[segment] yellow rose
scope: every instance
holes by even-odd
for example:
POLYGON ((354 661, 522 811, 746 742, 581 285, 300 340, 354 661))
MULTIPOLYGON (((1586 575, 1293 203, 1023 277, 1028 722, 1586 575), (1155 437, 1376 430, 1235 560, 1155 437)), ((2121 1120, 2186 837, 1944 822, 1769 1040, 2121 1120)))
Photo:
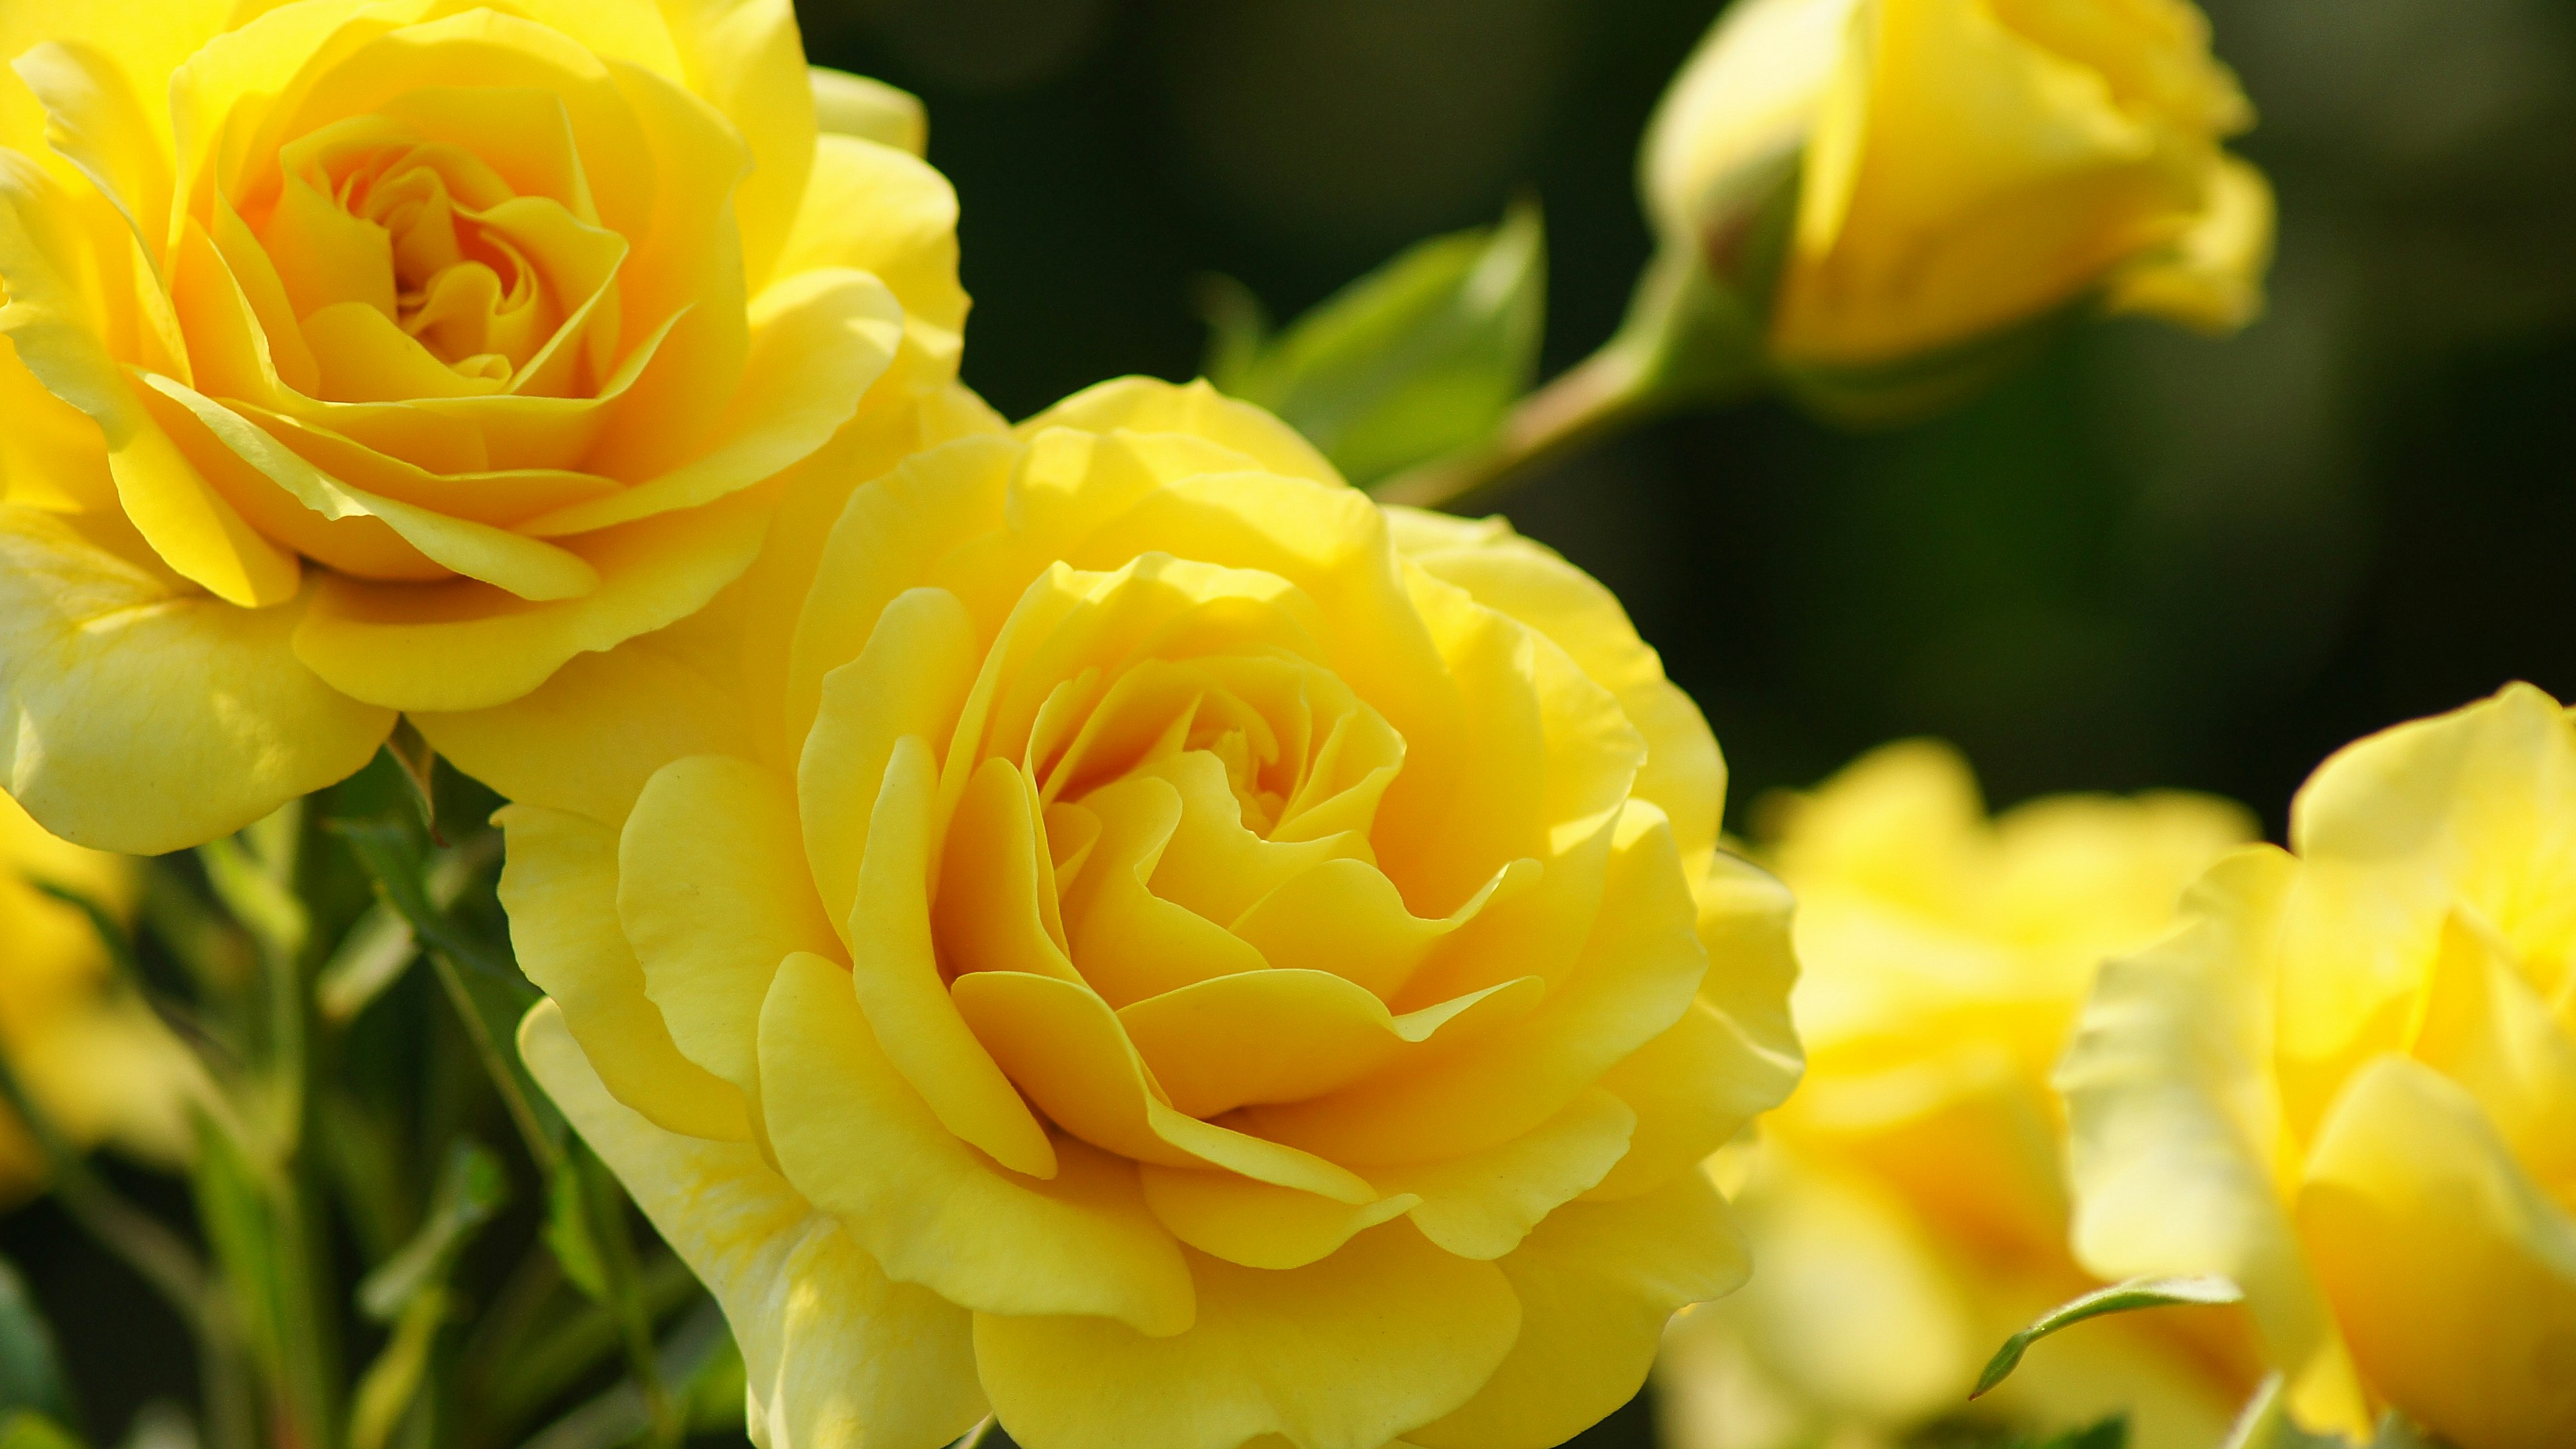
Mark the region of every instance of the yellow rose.
MULTIPOLYGON (((2150 941, 2171 923, 2176 898, 2203 867, 2254 833, 2236 806, 2200 795, 2056 796, 1986 819, 1969 768, 1949 747, 1921 740, 1882 747, 1772 816, 1768 856, 1799 900, 1794 939, 1802 970, 1791 1004, 1810 1067, 1795 1095, 1765 1121, 1741 1208, 1760 1271, 1743 1293, 1677 1323, 1662 1370, 1669 1440, 1680 1449, 1762 1449, 1787 1444, 1894 1445, 1928 1421, 1963 1411, 1978 1371, 2000 1340, 2046 1309, 2095 1285, 2068 1255, 2061 1104, 2048 1083, 2099 960, 2150 941)), ((2008 1417, 2062 1427, 2126 1410, 2140 1449, 2210 1449, 2254 1378, 2221 1319, 2201 1315, 2106 1322, 2046 1343, 1987 1405, 2008 1417)))
POLYGON ((2218 331, 2240 326, 2256 312, 2271 239, 2271 197, 2259 172, 2221 151, 2220 140, 2249 126, 2252 112, 2232 76, 2209 56, 2206 21, 2187 0, 1746 0, 1729 8, 1673 84, 1649 132, 1641 169, 1650 209, 1669 244, 1733 280, 1759 266, 1765 210, 1782 206, 1788 234, 1768 308, 1768 347, 1790 368, 1874 368, 1990 338, 2086 296, 2218 331))
MULTIPOLYGON (((56 832, 94 846, 154 853, 221 835, 363 764, 401 710, 471 712, 523 697, 572 659, 692 615, 754 559, 779 490, 771 481, 863 415, 861 396, 901 401, 952 373, 966 300, 954 281, 953 196, 936 172, 895 146, 816 130, 816 100, 787 1, 309 0, 278 6, 95 0, 0 10, 0 347, 0 784, 56 832)), ((885 135, 912 131, 896 106, 828 76, 832 113, 885 135)))
MULTIPOLYGON (((136 884, 132 860, 82 849, 51 836, 11 802, 0 797, 0 1053, 45 1114, 79 1146, 108 1140, 158 1160, 176 1160, 189 1145, 188 1100, 197 1078, 187 1054, 139 999, 117 989, 105 950, 90 920, 75 907, 37 891, 30 877, 78 891, 114 913, 129 909, 136 884)), ((0 1198, 13 1198, 42 1181, 43 1161, 21 1122, 0 1105, 0 1198)))
POLYGON ((2151 949, 2105 968, 2060 1078, 2072 1104, 2078 1250, 2104 1274, 2175 1270, 2226 1274, 2244 1287, 2271 1363, 2287 1376, 2290 1412, 2309 1426, 2364 1437, 2379 1405, 2390 1404, 2464 1449, 2528 1449, 2576 1442, 2576 723, 2541 690, 2518 684, 2481 703, 2365 738, 2326 760, 2293 803, 2290 852, 2258 846, 2222 861, 2192 891, 2181 928, 2151 949))
POLYGON ((749 649, 673 651, 558 720, 628 760, 560 783, 535 774, 509 810, 503 896, 522 963, 548 992, 521 1034, 531 1068, 723 1303, 749 1363, 753 1432, 767 1444, 932 1449, 990 1410, 1031 1449, 1556 1445, 1631 1395, 1675 1306, 1733 1289, 1746 1263, 1701 1159, 1794 1080, 1785 892, 1715 844, 1724 768, 1702 720, 1598 584, 1503 526, 1379 508, 1269 415, 1194 387, 1126 380, 1087 391, 1010 433, 963 437, 858 487, 822 546, 803 608, 749 616, 749 649), (725 754, 678 742, 640 779, 613 701, 687 695, 725 754))

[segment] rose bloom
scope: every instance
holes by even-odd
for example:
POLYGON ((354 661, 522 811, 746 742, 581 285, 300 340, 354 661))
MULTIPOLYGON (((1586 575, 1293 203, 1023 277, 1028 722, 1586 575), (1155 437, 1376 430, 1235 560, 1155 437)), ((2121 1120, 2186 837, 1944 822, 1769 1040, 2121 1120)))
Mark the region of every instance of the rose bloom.
MULTIPOLYGON (((93 2, 0 9, 0 389, 0 783, 53 831, 93 846, 154 853, 221 835, 362 765, 402 711, 472 712, 524 697, 573 658, 689 616, 752 562, 780 490, 771 482, 885 398, 890 408, 952 373, 965 301, 954 280, 953 196, 938 174, 894 145, 816 130, 816 98, 786 0, 656 6, 640 0, 302 0, 285 6, 93 2)), ((881 97, 832 77, 833 114, 892 125, 881 97)))
POLYGON ((2161 935, 2183 890, 2205 865, 2254 835, 2246 812, 2220 799, 2179 793, 2047 796, 1987 819, 1968 765, 1947 745, 1913 740, 1872 751, 1813 792, 1766 810, 1767 856, 1799 898, 1795 942, 1802 972, 1791 1002, 1810 1069, 1788 1104, 1764 1119, 1740 1206, 1760 1269, 1745 1291, 1677 1322, 1661 1370, 1668 1443, 1679 1449, 1760 1449, 1825 1441, 1845 1449, 1901 1443, 1930 1421, 1964 1412, 2059 1428, 2125 1411, 2140 1449, 2211 1449, 2258 1373, 2225 1312, 2205 1309, 2095 1323, 2040 1344, 2023 1370, 1972 1411, 1966 1396, 1995 1346, 2048 1308, 2097 1285, 2069 1256, 2062 1103, 2048 1084, 2099 961, 2161 935))
POLYGON ((1008 433, 976 433, 923 452, 850 494, 799 608, 744 614, 744 646, 636 653, 622 700, 688 700, 699 744, 639 743, 613 712, 569 732, 598 759, 522 770, 501 891, 523 965, 548 992, 521 1034, 537 1076, 722 1303, 746 1355, 753 1435, 766 1445, 936 1447, 990 1412, 1031 1449, 1548 1447, 1621 1405, 1640 1385, 1668 1314, 1742 1281, 1744 1250, 1702 1159, 1794 1081, 1785 891, 1716 844, 1724 767, 1703 721, 1598 584, 1503 525, 1379 508, 1271 416, 1195 387, 1126 380, 1087 391, 1008 433))
POLYGON ((2273 224, 2269 190, 2258 172, 2221 150, 2220 140, 2251 125, 2252 111, 2231 74, 2209 56, 2206 20, 2188 0, 1748 0, 1729 7, 1674 83, 1652 124, 1642 162, 1643 187, 1660 231, 1730 278, 1752 266, 1766 210, 1786 208, 1788 239, 1767 313, 1770 349, 1790 367, 1876 367, 1983 340, 2091 295, 2113 310, 2149 312, 2214 331, 2240 327, 2258 308, 2273 224))
MULTIPOLYGON (((93 924, 79 909, 36 888, 36 880, 72 889, 119 917, 130 910, 136 884, 133 860, 78 848, 48 834, 13 803, 0 797, 0 1054, 42 1111, 77 1147, 108 1141, 158 1163, 183 1159, 191 1141, 190 1101, 199 1081, 192 1059, 142 1002, 113 979, 110 960, 93 924)), ((45 1167, 35 1141, 6 1105, 0 1105, 0 1201, 15 1199, 41 1183, 45 1167)))
POLYGON ((2105 968, 2060 1077, 2072 1105, 2079 1251, 2102 1273, 2216 1272, 2242 1284, 2294 1420, 2361 1439, 2389 1405, 2463 1449, 2522 1449, 2576 1443, 2576 723, 2541 690, 2517 684, 2484 702, 2367 737, 2327 759, 2294 800, 2288 852, 2260 846, 2222 860, 2191 892, 2183 926, 2156 947, 2105 968))

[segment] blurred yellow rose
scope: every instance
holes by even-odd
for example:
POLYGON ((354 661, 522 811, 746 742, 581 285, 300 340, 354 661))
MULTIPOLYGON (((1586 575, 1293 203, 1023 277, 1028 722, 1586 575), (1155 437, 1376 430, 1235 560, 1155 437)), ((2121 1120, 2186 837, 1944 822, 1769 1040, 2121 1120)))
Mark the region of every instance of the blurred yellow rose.
POLYGON ((1617 1406, 1640 1385, 1667 1315, 1742 1280, 1742 1245, 1701 1160, 1794 1081, 1785 892, 1716 844, 1724 767, 1702 720, 1598 584, 1503 526, 1379 508, 1270 416, 1206 389, 1127 380, 1087 391, 1010 433, 963 436, 857 488, 821 547, 803 608, 751 615, 748 649, 671 653, 557 720, 625 763, 553 780, 534 770, 510 809, 503 895, 522 962, 548 992, 521 1034, 531 1068, 722 1302, 746 1354, 754 1435, 770 1445, 932 1449, 992 1410, 1031 1449, 1555 1445, 1617 1406), (694 697, 704 744, 634 741, 614 700, 694 697))
MULTIPOLYGON (((93 924, 76 908, 37 890, 30 877, 73 889, 119 915, 129 909, 136 885, 133 861, 75 847, 48 834, 10 801, 0 797, 0 1052, 41 1109, 79 1146, 109 1140, 151 1159, 171 1162, 186 1153, 190 1139, 189 1098, 196 1076, 185 1051, 139 999, 119 989, 93 924)), ((0 1200, 17 1197, 42 1181, 43 1161, 21 1122, 0 1106, 0 1200)))
POLYGON ((2380 1405, 2392 1405, 2464 1449, 2522 1449, 2576 1443, 2576 723, 2541 690, 2518 684, 2481 703, 2367 737, 2326 760, 2294 801, 2290 851, 2253 848, 2216 865, 2190 895, 2182 928, 2151 949, 2105 968, 2060 1078, 2072 1104, 2078 1251, 2103 1273, 2221 1272, 2244 1286, 2270 1362, 2288 1377, 2289 1409, 2309 1427, 2363 1435, 2380 1405))
MULTIPOLYGON (((1824 1442, 1846 1449, 1896 1444, 1930 1420, 1962 1412, 1978 1370, 2000 1341, 2045 1309, 2094 1285, 2069 1257, 2062 1154, 2063 1108, 2047 1081, 2100 959, 2148 941, 2169 925, 2178 894, 2205 865, 2253 834, 2244 811, 2209 796, 2051 796, 1986 820, 1968 766, 1947 746, 1921 740, 1886 746, 1769 815, 1769 856, 1798 898, 1793 1015, 1809 1053, 1809 1074, 1786 1106, 1765 1118, 1740 1206, 1760 1269, 1745 1291, 1676 1323, 1661 1372, 1668 1442, 1680 1449, 1757 1449, 1824 1442)), ((1980 1410, 2058 1427, 2127 1410, 2140 1449, 2212 1449, 2254 1376, 2211 1309, 2185 1317, 2114 1320, 2051 1340, 1980 1410)))
POLYGON ((1672 85, 1650 130, 1641 166, 1648 205, 1669 243, 1734 281, 1758 266, 1766 210, 1793 208, 1768 312, 1768 347, 1789 367, 1878 367, 1981 341, 2091 294, 2113 309, 2149 312, 2215 331, 2239 327, 2256 312, 2271 241, 2271 196, 2259 172, 2221 150, 2219 141, 2250 126, 2253 114, 2231 74, 2209 56, 2206 21, 2188 0, 1745 0, 1730 7, 1672 85))
MULTIPOLYGON (((658 5, 618 0, 305 0, 283 5, 101 0, 0 9, 0 386, 0 684, 0 783, 53 831, 93 846, 154 853, 221 835, 363 764, 400 710, 470 712, 522 697, 574 657, 686 618, 747 567, 762 541, 780 472, 824 446, 873 397, 904 398, 952 373, 966 301, 954 278, 953 194, 915 155, 859 136, 816 134, 816 99, 787 0, 658 5)), ((884 96, 825 77, 833 114, 900 139, 918 135, 884 96)))

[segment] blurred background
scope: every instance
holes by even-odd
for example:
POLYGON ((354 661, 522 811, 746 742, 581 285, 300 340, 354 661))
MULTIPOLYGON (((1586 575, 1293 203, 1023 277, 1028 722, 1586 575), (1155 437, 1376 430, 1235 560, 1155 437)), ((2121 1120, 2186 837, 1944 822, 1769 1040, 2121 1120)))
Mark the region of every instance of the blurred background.
MULTIPOLYGON (((1733 766, 1732 825, 1770 789, 1811 784, 1872 743, 1922 733, 1958 742, 2000 806, 2042 791, 2187 786, 2240 798, 2279 836, 2296 783, 2333 746, 2388 723, 2454 706, 2516 677, 2576 694, 2576 9, 2558 0, 2206 0, 2221 56, 2237 68, 2263 119, 2237 147, 2271 173, 2283 217, 2269 316, 2224 344, 2128 322, 2079 330, 2012 382, 1939 423, 1878 436, 1839 435, 1773 403, 1672 420, 1549 468, 1502 505, 1516 523, 1607 581, 1709 716, 1733 766)), ((1709 0, 805 0, 799 7, 814 60, 892 80, 929 103, 931 157, 961 192, 965 280, 976 299, 965 376, 1012 418, 1118 373, 1194 376, 1206 346, 1193 299, 1205 274, 1232 275, 1284 319, 1426 234, 1493 221, 1522 193, 1543 202, 1551 252, 1546 371, 1574 362, 1610 335, 1650 244, 1632 190, 1634 146, 1663 83, 1716 13, 1709 0)), ((177 1325, 43 1203, 0 1222, 0 1242, 59 1324, 96 1436, 112 1443, 148 1397, 187 1398, 193 1375, 177 1325)), ((1650 1442, 1642 1403, 1585 1437, 1597 1449, 1650 1442)), ((134 1178, 134 1191, 183 1216, 177 1188, 134 1178)))

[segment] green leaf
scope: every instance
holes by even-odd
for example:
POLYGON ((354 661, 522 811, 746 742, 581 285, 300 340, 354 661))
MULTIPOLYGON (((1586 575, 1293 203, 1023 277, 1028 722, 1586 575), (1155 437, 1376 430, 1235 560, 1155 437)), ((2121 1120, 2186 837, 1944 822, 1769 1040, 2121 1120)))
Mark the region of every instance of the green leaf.
POLYGON ((0 1449, 83 1449, 81 1440, 45 1414, 31 1410, 21 1410, 0 1418, 0 1449))
POLYGON ((316 981, 316 1002, 325 1019, 337 1025, 354 1020, 368 1005, 397 980, 419 955, 416 936, 406 919, 381 900, 359 916, 320 969, 316 981))
POLYGON ((383 1449, 418 1394, 426 1377, 437 1332, 448 1316, 448 1295, 443 1284, 434 1284, 406 1301, 388 1342, 359 1381, 351 1405, 348 1449, 383 1449))
POLYGON ((2029 1347, 2039 1340, 2082 1321, 2104 1315, 2166 1306, 2230 1304, 2242 1301, 2243 1291, 2226 1278, 2210 1276, 2138 1277, 2078 1297, 2052 1310, 2006 1340, 1987 1364, 1969 1398, 1977 1398, 1997 1386, 2018 1366, 2029 1347))
POLYGON ((428 1215, 413 1238, 360 1281, 357 1300, 364 1313, 380 1322, 395 1320, 417 1296, 440 1285, 454 1256, 508 1199, 508 1182, 501 1162, 490 1150, 469 1139, 458 1142, 451 1150, 428 1215))
POLYGON ((1544 317, 1545 253, 1543 224, 1535 203, 1521 203, 1497 227, 1450 234, 1418 244, 1317 306, 1275 337, 1264 338, 1260 307, 1237 283, 1209 282, 1200 299, 1213 331, 1208 376, 1220 390, 1271 409, 1313 441, 1353 482, 1365 485, 1421 462, 1485 442, 1533 380, 1544 317))
POLYGON ((398 767, 411 787, 411 796, 424 828, 433 840, 442 843, 437 826, 435 798, 435 778, 437 757, 433 748, 418 731, 408 716, 400 718, 382 748, 398 767))
POLYGON ((573 1152, 550 1173, 547 1188, 547 1211, 543 1237, 570 1282, 593 1301, 604 1300, 607 1294, 605 1266, 591 1224, 578 1152, 573 1152))
POLYGON ((50 1327, 32 1299, 17 1268, 5 1258, 0 1258, 0 1415, 27 1410, 67 1423, 74 1419, 62 1363, 50 1327))
POLYGON ((2069 1429, 2037 1440, 2032 1449, 2125 1449, 2129 1441, 2129 1425, 2125 1414, 2111 1416, 2093 1424, 2069 1429))

